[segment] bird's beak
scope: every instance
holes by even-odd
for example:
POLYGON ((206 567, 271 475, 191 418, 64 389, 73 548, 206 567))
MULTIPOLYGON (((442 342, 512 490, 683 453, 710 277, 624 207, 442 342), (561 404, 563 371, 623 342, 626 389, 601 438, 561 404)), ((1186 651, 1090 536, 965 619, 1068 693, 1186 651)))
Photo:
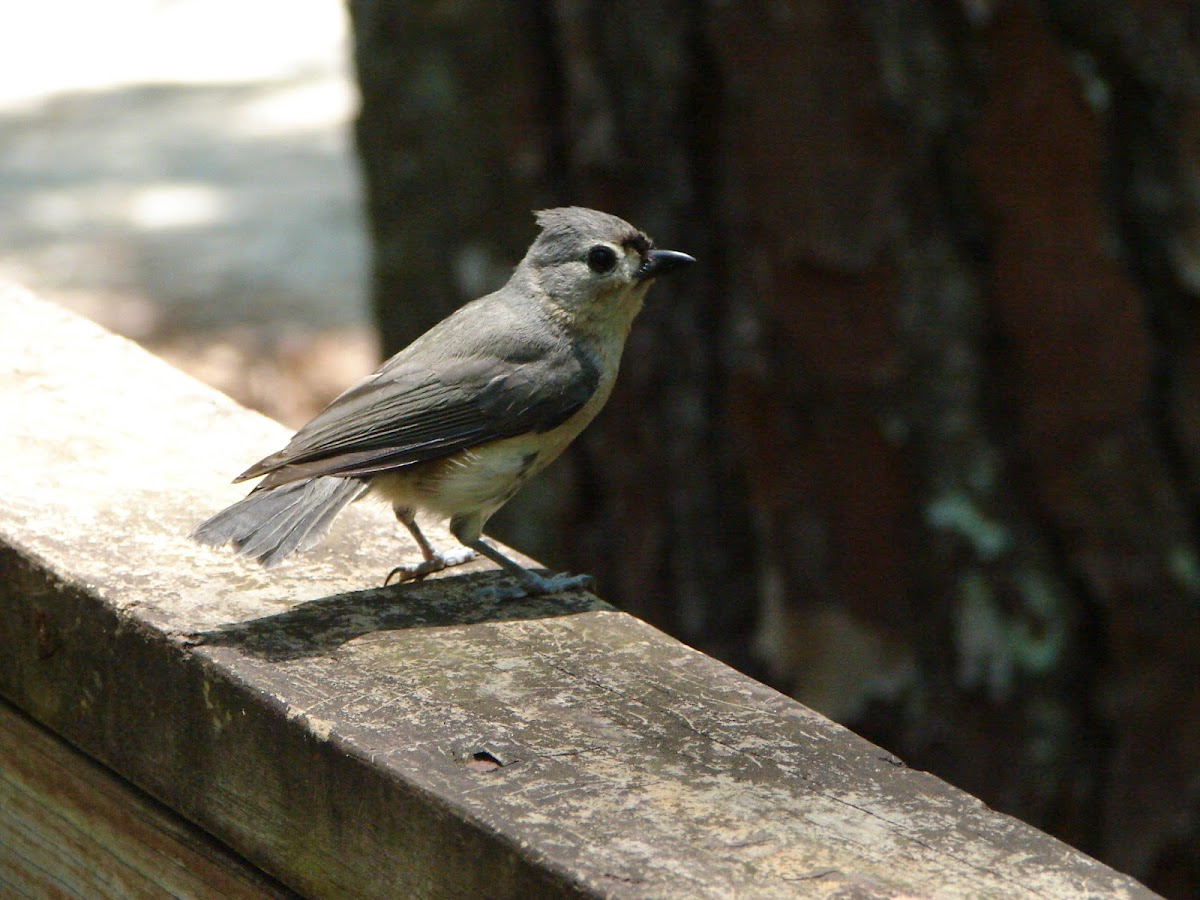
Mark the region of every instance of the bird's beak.
POLYGON ((681 267, 695 262, 694 257, 682 252, 667 250, 650 250, 636 273, 638 280, 646 280, 654 278, 681 267))

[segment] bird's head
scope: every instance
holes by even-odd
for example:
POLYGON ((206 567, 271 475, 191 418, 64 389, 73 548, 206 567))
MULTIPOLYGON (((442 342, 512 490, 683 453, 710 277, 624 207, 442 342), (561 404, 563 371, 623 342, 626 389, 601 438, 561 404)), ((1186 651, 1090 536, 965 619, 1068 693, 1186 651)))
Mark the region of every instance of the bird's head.
POLYGON ((654 249, 652 241, 642 232, 616 216, 583 207, 567 207, 540 211, 535 215, 542 230, 521 264, 553 304, 571 316, 580 328, 621 327, 626 330, 640 309, 650 283, 658 276, 695 261, 693 257, 681 252, 654 249))

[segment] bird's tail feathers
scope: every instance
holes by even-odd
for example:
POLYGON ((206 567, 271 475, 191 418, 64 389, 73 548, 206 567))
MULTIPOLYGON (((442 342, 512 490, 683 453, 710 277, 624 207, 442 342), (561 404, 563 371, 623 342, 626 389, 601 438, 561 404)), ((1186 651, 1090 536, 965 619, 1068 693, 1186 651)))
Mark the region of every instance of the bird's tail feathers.
POLYGON ((191 532, 190 537, 200 543, 211 546, 220 546, 231 542, 239 554, 251 557, 269 568, 293 553, 311 549, 325 536, 338 512, 368 490, 368 484, 361 479, 325 476, 256 491, 202 523, 191 532))

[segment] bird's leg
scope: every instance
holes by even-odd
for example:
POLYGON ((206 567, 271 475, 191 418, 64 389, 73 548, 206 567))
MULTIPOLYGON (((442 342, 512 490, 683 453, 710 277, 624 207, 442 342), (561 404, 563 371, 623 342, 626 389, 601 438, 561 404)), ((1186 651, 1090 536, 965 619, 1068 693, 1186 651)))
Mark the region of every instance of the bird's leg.
POLYGON ((396 566, 385 578, 384 586, 389 585, 394 578, 399 583, 412 580, 420 580, 430 574, 471 561, 475 558, 474 550, 465 546, 452 553, 445 553, 435 549, 417 525, 414 511, 407 507, 395 506, 394 511, 397 518, 408 530, 420 548, 423 558, 421 563, 396 566))
POLYGON ((512 599, 524 596, 541 595, 588 587, 593 581, 592 576, 560 574, 547 577, 532 571, 512 560, 487 543, 481 537, 471 541, 462 541, 466 546, 472 550, 496 563, 519 579, 520 587, 514 591, 497 591, 498 599, 512 599))

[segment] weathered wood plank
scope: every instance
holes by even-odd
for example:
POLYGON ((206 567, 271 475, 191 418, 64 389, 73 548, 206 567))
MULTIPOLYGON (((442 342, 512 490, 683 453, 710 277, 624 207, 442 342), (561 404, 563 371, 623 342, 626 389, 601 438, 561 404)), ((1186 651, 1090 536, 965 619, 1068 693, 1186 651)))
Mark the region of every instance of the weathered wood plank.
POLYGON ((92 900, 126 900, 132 898, 221 896, 233 900, 295 897, 294 893, 269 879, 201 831, 0 700, 0 896, 92 900))
POLYGON ((402 554, 416 555, 384 510, 353 509, 326 545, 305 559, 269 573, 192 545, 183 537, 191 524, 241 492, 213 487, 281 442, 281 431, 90 325, 13 292, 0 297, 0 522, 0 694, 297 890, 315 896, 762 896, 1150 897, 1143 886, 898 760, 811 711, 586 595, 499 604, 483 601, 478 590, 500 576, 484 567, 414 586, 371 588, 402 554))

